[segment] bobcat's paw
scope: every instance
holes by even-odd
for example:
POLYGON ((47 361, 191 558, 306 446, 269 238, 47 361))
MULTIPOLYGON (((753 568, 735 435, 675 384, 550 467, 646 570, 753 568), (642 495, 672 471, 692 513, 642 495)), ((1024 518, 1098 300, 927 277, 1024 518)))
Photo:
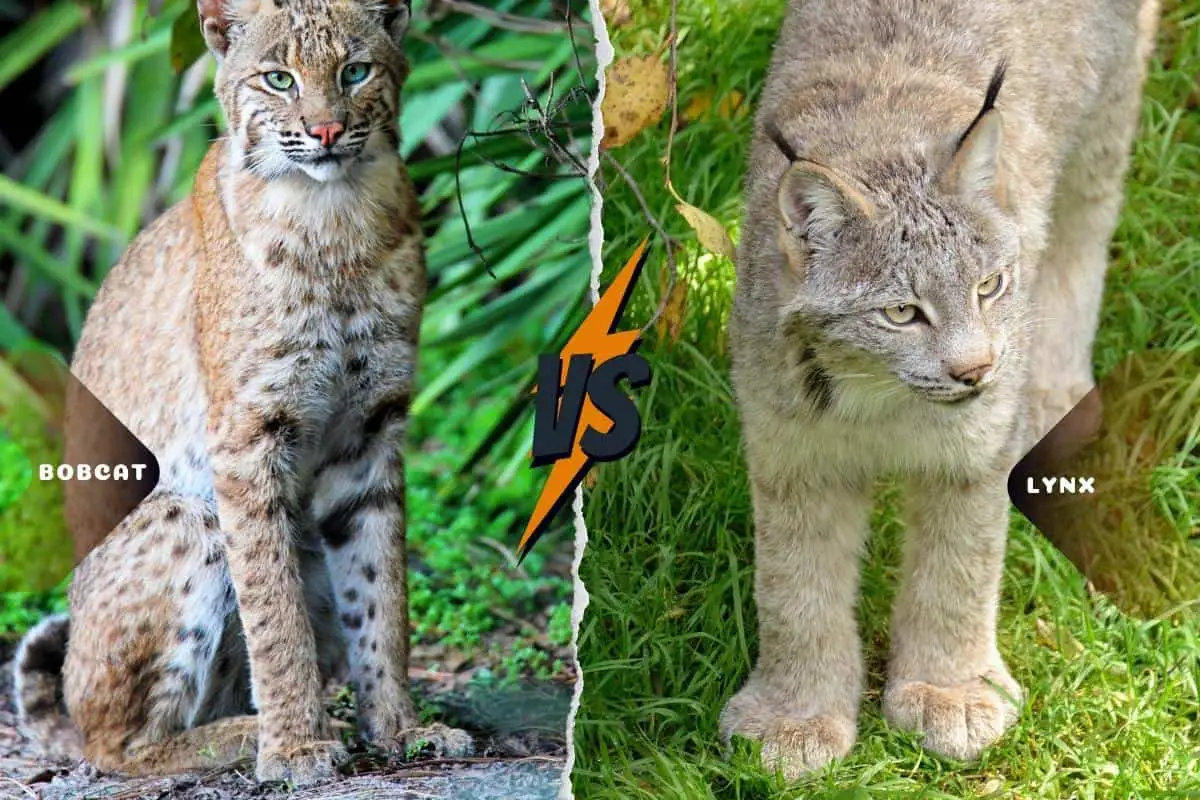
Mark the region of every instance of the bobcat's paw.
POLYGON ((1021 689, 1006 671, 998 671, 957 686, 943 687, 920 681, 891 681, 884 692, 883 705, 884 713, 889 722, 902 729, 923 734, 922 744, 928 750, 957 760, 972 761, 978 758, 983 749, 995 742, 1018 719, 1021 689))
POLYGON ((780 770, 787 781, 793 781, 849 753, 856 739, 856 721, 850 717, 829 713, 809 717, 789 716, 761 700, 753 689, 747 687, 732 698, 721 715, 720 728, 723 739, 727 744, 734 735, 762 741, 761 758, 767 768, 780 770))
POLYGON ((465 731, 436 723, 429 726, 408 729, 402 732, 398 739, 398 747, 402 749, 406 758, 412 758, 420 754, 429 754, 436 758, 458 758, 473 755, 475 748, 473 737, 465 731))
POLYGON ((273 749, 260 752, 257 760, 256 775, 259 781, 284 781, 295 786, 306 786, 337 778, 337 766, 348 756, 345 749, 339 742, 323 741, 286 748, 273 749))

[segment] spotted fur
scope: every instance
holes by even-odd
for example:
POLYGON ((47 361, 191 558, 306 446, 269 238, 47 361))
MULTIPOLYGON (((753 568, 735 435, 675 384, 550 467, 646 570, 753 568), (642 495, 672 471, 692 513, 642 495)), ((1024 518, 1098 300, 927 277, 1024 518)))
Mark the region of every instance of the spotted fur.
MULTIPOLYGON (((75 375, 157 455, 163 475, 157 489, 77 568, 70 592, 70 637, 61 677, 65 704, 88 759, 104 770, 159 773, 205 766, 256 753, 258 778, 308 783, 332 776, 341 750, 323 709, 323 682, 347 672, 356 689, 360 732, 380 746, 402 749, 414 736, 441 744, 452 754, 470 750, 469 736, 449 728, 419 729, 407 681, 408 645, 402 457, 425 283, 418 202, 397 151, 400 86, 408 69, 400 48, 409 7, 348 0, 200 0, 205 37, 219 64, 215 88, 229 122, 230 136, 214 144, 198 172, 192 194, 143 231, 107 278, 88 316, 73 364, 75 375), (346 84, 346 64, 370 64, 366 79, 346 84), (269 85, 265 74, 282 71, 293 77, 287 92, 269 85)), ((27 727, 46 734, 58 708, 45 689, 22 694, 21 713, 27 727)), ((65 638, 65 626, 34 630, 22 651, 32 655, 65 638)), ((26 657, 17 674, 45 683, 53 669, 33 669, 26 657)))

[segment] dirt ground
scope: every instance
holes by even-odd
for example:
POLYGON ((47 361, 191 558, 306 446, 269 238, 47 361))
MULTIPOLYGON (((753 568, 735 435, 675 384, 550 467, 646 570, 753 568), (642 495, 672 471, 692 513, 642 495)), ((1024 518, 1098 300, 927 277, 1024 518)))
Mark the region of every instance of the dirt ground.
POLYGON ((38 758, 36 746, 17 730, 11 691, 11 643, 0 643, 0 800, 224 800, 289 797, 299 800, 523 800, 553 800, 557 798, 565 762, 565 732, 572 687, 567 681, 526 684, 483 691, 452 688, 444 681, 414 680, 417 693, 441 708, 445 719, 474 733, 480 757, 453 761, 429 759, 406 762, 359 751, 343 769, 343 777, 333 783, 291 792, 281 785, 261 785, 254 782, 252 765, 158 779, 131 778, 101 773, 87 763, 53 763, 38 758))

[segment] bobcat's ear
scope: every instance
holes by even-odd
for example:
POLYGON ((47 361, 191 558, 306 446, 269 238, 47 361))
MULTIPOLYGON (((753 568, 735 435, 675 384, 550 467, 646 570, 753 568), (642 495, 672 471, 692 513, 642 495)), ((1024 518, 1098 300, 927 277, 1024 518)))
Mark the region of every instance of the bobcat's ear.
POLYGON ((1004 189, 1000 168, 999 158, 1003 129, 1001 117, 994 105, 1005 77, 1006 66, 1003 60, 994 73, 986 93, 983 105, 974 120, 957 138, 953 155, 947 168, 939 179, 942 190, 968 198, 988 198, 1004 206, 1004 189))
POLYGON ((229 32, 233 21, 233 10, 234 0, 197 0, 197 4, 202 34, 210 50, 219 58, 223 57, 229 48, 229 32))
POLYGON ((397 45, 401 43, 408 31, 411 20, 411 0, 383 0, 383 19, 385 28, 389 35, 397 45))
POLYGON ((847 179, 831 168, 802 158, 791 165, 780 181, 778 203, 784 228, 795 237, 807 238, 811 242, 819 245, 828 244, 851 219, 870 219, 876 211, 869 200, 847 179))

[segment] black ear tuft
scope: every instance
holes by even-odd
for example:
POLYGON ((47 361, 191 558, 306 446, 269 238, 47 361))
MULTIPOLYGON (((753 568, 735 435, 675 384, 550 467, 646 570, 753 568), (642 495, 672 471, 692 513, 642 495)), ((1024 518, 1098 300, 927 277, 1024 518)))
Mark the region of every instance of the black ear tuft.
POLYGON ((790 162, 794 163, 801 160, 796 151, 784 137, 777 124, 773 120, 765 123, 765 127, 767 135, 776 146, 790 162))
POLYGON ((1007 59, 1002 57, 994 71, 986 92, 984 102, 982 107, 970 124, 959 137, 956 144, 956 151, 960 148, 986 114, 993 109, 999 93, 1004 81, 1007 69, 1007 59))

